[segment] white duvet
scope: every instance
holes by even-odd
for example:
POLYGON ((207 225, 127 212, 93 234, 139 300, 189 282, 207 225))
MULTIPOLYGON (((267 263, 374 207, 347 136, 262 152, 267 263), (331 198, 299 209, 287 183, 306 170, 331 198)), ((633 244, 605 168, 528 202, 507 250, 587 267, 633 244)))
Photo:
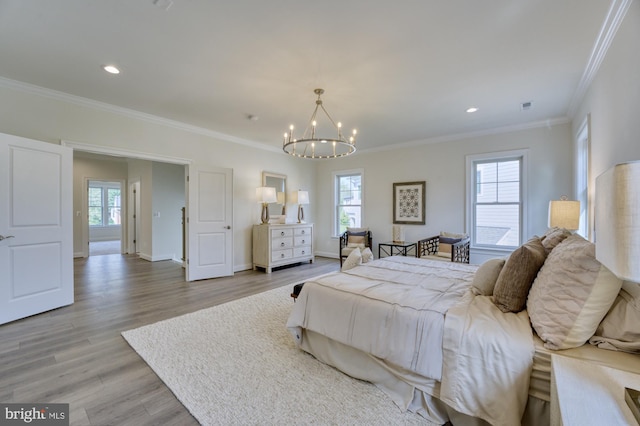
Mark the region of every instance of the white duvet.
POLYGON ((397 256, 381 259, 345 272, 327 275, 306 283, 294 307, 287 324, 295 338, 301 339, 300 328, 305 328, 370 354, 396 366, 436 380, 441 380, 442 364, 442 345, 445 313, 460 300, 467 291, 477 266, 397 256))
POLYGON ((478 266, 406 257, 388 257, 341 273, 329 274, 306 283, 295 304, 286 326, 300 345, 303 337, 302 329, 310 330, 371 355, 390 367, 401 378, 404 369, 414 382, 416 377, 424 377, 424 386, 418 382, 415 389, 431 389, 431 396, 438 398, 459 412, 484 419, 495 425, 518 425, 526 404, 534 349, 531 329, 526 312, 518 314, 504 314, 486 297, 473 295, 468 289, 478 266), (441 382, 438 390, 430 385, 432 379, 441 382))

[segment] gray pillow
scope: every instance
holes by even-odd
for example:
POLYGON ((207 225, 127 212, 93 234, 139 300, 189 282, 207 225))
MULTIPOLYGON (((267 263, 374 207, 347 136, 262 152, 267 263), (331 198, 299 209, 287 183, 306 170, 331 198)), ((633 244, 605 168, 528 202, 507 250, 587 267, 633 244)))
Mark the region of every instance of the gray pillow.
POLYGON ((530 288, 540 269, 544 263, 546 258, 546 251, 539 237, 534 237, 514 251, 509 257, 499 275, 494 288, 493 296, 495 305, 503 312, 512 312, 516 313, 522 311, 525 307, 530 288))
POLYGON ((596 330, 595 334, 588 342, 601 348, 620 351, 640 354, 640 284, 631 282, 624 282, 620 291, 613 305, 596 330))
POLYGON ((498 277, 505 263, 505 258, 493 258, 495 259, 490 259, 481 264, 474 276, 471 289, 475 295, 480 295, 489 296, 493 295, 494 287, 498 277))

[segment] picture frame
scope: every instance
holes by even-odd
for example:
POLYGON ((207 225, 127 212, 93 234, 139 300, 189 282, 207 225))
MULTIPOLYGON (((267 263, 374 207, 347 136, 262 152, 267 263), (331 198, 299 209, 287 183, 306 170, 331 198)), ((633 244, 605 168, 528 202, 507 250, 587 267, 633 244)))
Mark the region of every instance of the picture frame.
POLYGON ((425 225, 426 198, 425 195, 426 185, 426 181, 419 181, 415 182, 411 182, 393 183, 393 224, 406 224, 425 225))

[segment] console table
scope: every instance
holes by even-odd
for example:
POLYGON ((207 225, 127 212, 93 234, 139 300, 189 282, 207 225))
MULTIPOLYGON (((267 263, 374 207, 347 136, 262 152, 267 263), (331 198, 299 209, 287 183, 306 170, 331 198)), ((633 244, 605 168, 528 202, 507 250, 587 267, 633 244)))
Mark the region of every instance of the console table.
POLYGON ((413 252, 413 256, 417 256, 417 243, 413 242, 398 242, 393 241, 387 242, 379 243, 378 250, 379 248, 378 258, 382 258, 382 254, 386 256, 401 255, 406 256, 413 252))
POLYGON ((253 230, 253 269, 256 270, 258 266, 264 268, 267 273, 271 273, 273 267, 281 266, 308 261, 313 264, 314 259, 312 243, 313 239, 313 224, 305 224, 266 224, 254 225, 253 230))

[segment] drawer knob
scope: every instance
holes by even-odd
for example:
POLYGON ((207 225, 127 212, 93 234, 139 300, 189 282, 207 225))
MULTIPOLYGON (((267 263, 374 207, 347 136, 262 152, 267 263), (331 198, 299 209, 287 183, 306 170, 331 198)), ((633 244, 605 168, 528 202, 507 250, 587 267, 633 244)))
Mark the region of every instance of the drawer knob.
POLYGON ((302 230, 301 233, 302 234, 304 235, 305 234, 305 230, 302 230))
POLYGON ((302 252, 303 255, 306 254, 306 253, 303 249, 302 252))
POLYGON ((305 242, 304 238, 302 241, 302 244, 306 243, 305 242))
POLYGON ((283 253, 281 253, 281 258, 284 258, 285 256, 285 254, 283 253))
POLYGON ((285 235, 284 231, 281 231, 281 236, 284 236, 285 235))
POLYGON ((286 246, 285 245, 284 241, 283 243, 282 241, 280 245, 282 246, 280 247, 282 247, 286 246))

